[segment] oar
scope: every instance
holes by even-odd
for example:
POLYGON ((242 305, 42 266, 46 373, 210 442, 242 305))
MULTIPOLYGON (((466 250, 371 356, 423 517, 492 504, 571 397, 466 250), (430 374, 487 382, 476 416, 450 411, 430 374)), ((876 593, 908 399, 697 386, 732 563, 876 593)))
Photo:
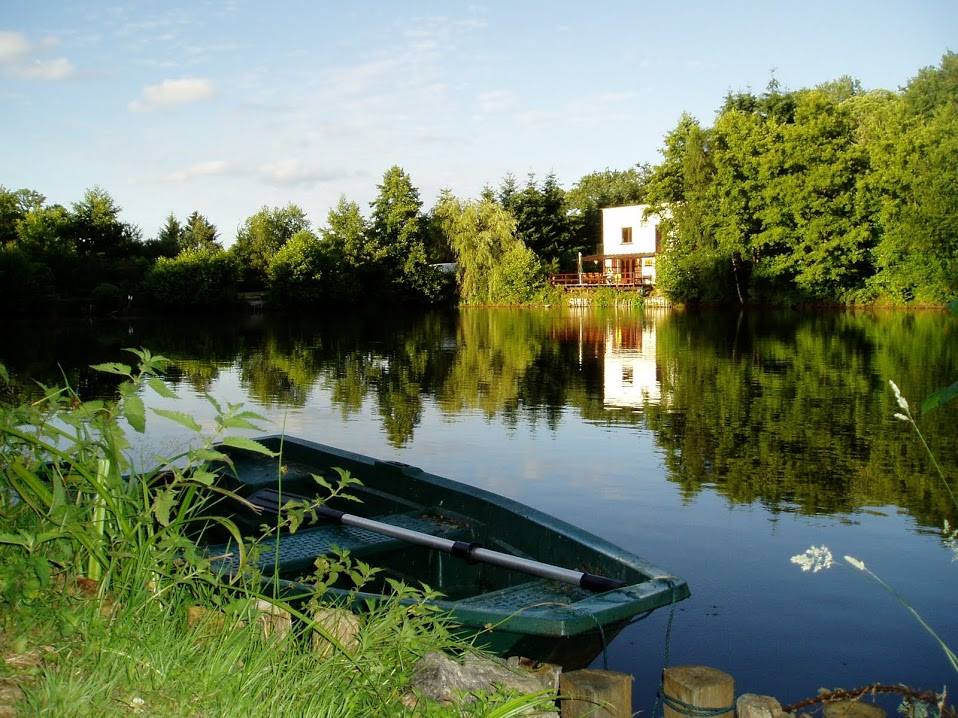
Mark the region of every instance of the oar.
POLYGON ((375 532, 414 544, 438 550, 466 560, 490 564, 536 576, 575 585, 594 592, 602 592, 621 588, 628 585, 623 581, 531 560, 484 548, 480 544, 451 540, 346 513, 323 506, 315 508, 316 515, 350 526, 375 532))

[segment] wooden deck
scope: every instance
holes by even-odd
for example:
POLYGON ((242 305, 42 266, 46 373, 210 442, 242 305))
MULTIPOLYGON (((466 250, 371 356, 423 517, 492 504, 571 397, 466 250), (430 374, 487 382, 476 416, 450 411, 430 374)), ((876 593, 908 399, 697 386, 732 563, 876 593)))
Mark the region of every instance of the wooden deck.
POLYGON ((638 288, 651 287, 653 283, 651 277, 639 273, 619 272, 584 272, 582 273, 566 273, 551 275, 549 280, 551 284, 565 288, 597 287, 602 286, 628 288, 638 288))

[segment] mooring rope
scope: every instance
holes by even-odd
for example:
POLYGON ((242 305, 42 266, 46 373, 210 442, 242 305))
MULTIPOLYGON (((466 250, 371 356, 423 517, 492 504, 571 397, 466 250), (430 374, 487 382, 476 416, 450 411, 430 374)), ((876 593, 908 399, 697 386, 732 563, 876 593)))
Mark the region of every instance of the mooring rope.
POLYGON ((735 707, 734 705, 718 708, 708 708, 694 705, 683 701, 674 697, 670 696, 660 689, 661 700, 662 704, 684 715, 694 718, 713 718, 734 711, 735 707))

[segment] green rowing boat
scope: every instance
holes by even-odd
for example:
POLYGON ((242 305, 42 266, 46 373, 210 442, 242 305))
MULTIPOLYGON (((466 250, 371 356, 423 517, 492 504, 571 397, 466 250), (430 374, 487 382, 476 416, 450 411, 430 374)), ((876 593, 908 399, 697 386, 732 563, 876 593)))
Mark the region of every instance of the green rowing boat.
MULTIPOLYGON (((237 511, 233 518, 248 535, 253 535, 291 499, 316 496, 318 488, 312 474, 334 481, 340 467, 363 483, 348 490, 361 502, 334 500, 323 507, 319 522, 279 536, 279 558, 275 556, 277 536, 265 538, 257 560, 263 575, 271 575, 278 564, 281 579, 293 581, 312 572, 315 559, 337 547, 350 550, 350 555, 382 569, 371 584, 362 587, 358 598, 375 598, 388 588, 385 579, 397 579, 414 586, 423 583, 444 594, 435 604, 451 613, 456 623, 477 636, 477 643, 501 655, 520 655, 573 668, 587 665, 627 623, 655 609, 690 596, 686 582, 605 540, 518 502, 399 463, 384 461, 299 439, 271 435, 259 441, 274 451, 282 450, 281 470, 275 459, 235 448, 220 447, 234 462, 233 476, 240 492, 260 513, 237 511)), ((229 544, 210 545, 210 555, 231 555, 229 544)), ((333 587, 332 594, 345 600, 349 590, 333 587)))

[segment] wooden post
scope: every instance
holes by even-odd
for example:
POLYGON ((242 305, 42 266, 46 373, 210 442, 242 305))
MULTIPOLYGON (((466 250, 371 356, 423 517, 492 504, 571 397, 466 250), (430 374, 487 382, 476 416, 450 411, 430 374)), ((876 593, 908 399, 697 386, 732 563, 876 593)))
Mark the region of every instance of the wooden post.
POLYGON ((603 670, 583 669, 560 674, 559 691, 561 711, 561 718, 632 718, 632 675, 603 670))
POLYGON ((664 669, 662 687, 665 718, 691 718, 689 714, 678 707, 669 706, 669 698, 699 708, 716 709, 728 707, 730 710, 713 718, 732 718, 734 714, 734 679, 729 675, 719 670, 703 666, 676 666, 664 669))

